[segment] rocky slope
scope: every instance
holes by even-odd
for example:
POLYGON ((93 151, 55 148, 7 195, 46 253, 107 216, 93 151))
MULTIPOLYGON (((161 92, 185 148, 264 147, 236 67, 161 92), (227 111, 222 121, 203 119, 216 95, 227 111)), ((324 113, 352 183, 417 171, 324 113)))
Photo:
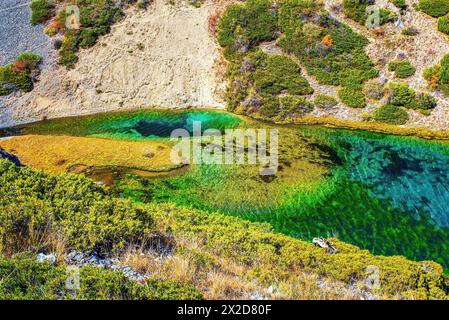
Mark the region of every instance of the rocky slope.
MULTIPOLYGON (((68 71, 55 63, 55 59, 47 58, 49 65, 45 67, 33 92, 29 93, 15 93, 7 98, 0 98, 0 127, 52 117, 68 116, 118 110, 154 107, 169 108, 203 107, 225 109, 223 94, 227 82, 223 75, 225 64, 211 27, 211 20, 233 0, 208 0, 199 9, 184 1, 155 0, 147 10, 128 9, 125 19, 113 27, 111 33, 101 38, 95 46, 80 53, 80 59, 74 70, 68 71)), ((438 63, 443 55, 449 52, 449 38, 436 30, 436 20, 411 7, 418 0, 407 0, 408 9, 398 22, 385 25, 381 34, 346 18, 341 11, 342 0, 324 0, 325 7, 335 18, 348 24, 355 30, 368 38, 367 52, 380 71, 379 82, 398 81, 387 69, 388 62, 399 57, 407 57, 416 68, 416 73, 406 81, 415 89, 426 92, 428 88, 422 74, 423 68, 438 63), (401 29, 413 26, 419 33, 413 37, 402 35, 401 29)), ((449 100, 439 93, 432 93, 438 99, 438 105, 428 117, 409 109, 410 119, 406 126, 444 130, 449 127, 449 100)), ((335 108, 328 110, 315 109, 312 114, 319 117, 328 116, 348 120, 362 120, 365 114, 386 101, 370 102, 365 109, 348 108, 341 103, 335 108)), ((314 79, 304 74, 315 89, 315 94, 320 93, 335 95, 337 87, 319 85, 314 79)), ((386 0, 376 0, 377 5, 398 13, 398 9, 386 0)), ((271 43, 266 50, 276 50, 271 43)))
POLYGON ((147 10, 128 9, 125 19, 113 27, 111 33, 101 39, 93 48, 82 51, 76 69, 68 71, 52 61, 50 66, 44 69, 32 93, 16 93, 7 99, 0 100, 0 127, 44 118, 57 117, 126 109, 146 108, 150 107, 173 108, 199 107, 224 109, 225 105, 220 93, 225 87, 225 80, 217 75, 215 68, 220 56, 219 49, 208 29, 208 17, 218 6, 209 1, 198 9, 187 3, 168 4, 166 0, 155 0, 147 10))

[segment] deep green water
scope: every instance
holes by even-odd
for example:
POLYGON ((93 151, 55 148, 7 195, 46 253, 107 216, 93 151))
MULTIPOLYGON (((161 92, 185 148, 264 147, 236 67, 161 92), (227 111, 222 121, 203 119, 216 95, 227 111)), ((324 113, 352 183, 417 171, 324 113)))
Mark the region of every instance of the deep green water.
POLYGON ((3 135, 14 134, 44 134, 101 137, 130 140, 140 140, 165 138, 169 137, 171 132, 176 129, 185 129, 192 134, 193 128, 193 122, 201 122, 201 131, 203 132, 208 129, 216 129, 221 130, 234 127, 240 123, 240 119, 228 113, 203 110, 175 111, 166 112, 168 111, 142 110, 144 111, 122 112, 115 112, 99 114, 89 116, 65 118, 39 122, 21 126, 8 130, 4 130, 3 135))
MULTIPOLYGON (((244 166, 208 165, 198 165, 182 175, 157 179, 134 176, 129 176, 118 183, 116 190, 123 196, 144 202, 171 202, 210 211, 217 211, 255 221, 269 222, 277 231, 297 237, 308 239, 318 236, 335 236, 378 254, 393 255, 400 254, 416 260, 434 260, 449 268, 449 147, 447 143, 359 131, 332 129, 317 127, 284 128, 299 138, 290 145, 294 147, 307 146, 315 156, 301 155, 310 162, 322 162, 328 166, 328 173, 309 186, 293 182, 285 183, 279 179, 264 181, 255 171, 244 166)), ((25 127, 22 133, 63 134, 90 136, 101 136, 118 139, 165 139, 174 128, 191 129, 191 123, 195 120, 202 121, 202 129, 214 128, 221 129, 242 125, 241 120, 229 114, 205 111, 169 112, 142 112, 114 114, 50 121, 25 127)), ((286 143, 280 135, 280 145, 286 143)), ((266 124, 256 123, 260 128, 266 124)), ((294 153, 289 151, 285 158, 294 153)))

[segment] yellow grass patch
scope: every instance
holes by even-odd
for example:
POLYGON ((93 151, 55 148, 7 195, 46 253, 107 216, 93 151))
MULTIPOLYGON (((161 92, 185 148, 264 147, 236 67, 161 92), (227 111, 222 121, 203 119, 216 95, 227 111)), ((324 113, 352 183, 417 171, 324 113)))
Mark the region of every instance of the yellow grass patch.
POLYGON ((307 115, 301 118, 294 119, 293 123, 297 124, 314 125, 319 125, 328 127, 349 129, 364 130, 388 134, 410 136, 414 136, 425 139, 449 140, 449 131, 445 130, 433 130, 422 127, 406 127, 370 121, 371 122, 365 122, 350 120, 339 119, 332 117, 318 117, 307 115))
POLYGON ((171 147, 165 144, 153 141, 125 141, 94 138, 63 136, 27 135, 0 141, 0 147, 18 156, 22 163, 29 166, 47 171, 56 174, 64 172, 75 165, 96 166, 100 167, 105 166, 116 166, 134 168, 143 170, 158 171, 163 171, 178 167, 170 161, 171 147))

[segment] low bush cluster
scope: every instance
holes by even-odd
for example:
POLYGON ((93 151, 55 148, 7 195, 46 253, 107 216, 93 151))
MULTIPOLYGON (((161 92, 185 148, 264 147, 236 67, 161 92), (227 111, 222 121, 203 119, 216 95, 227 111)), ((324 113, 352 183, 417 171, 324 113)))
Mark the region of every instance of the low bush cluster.
POLYGON ((402 10, 405 10, 407 7, 406 1, 404 0, 393 0, 392 3, 398 8, 402 10))
POLYGON ((22 52, 13 63, 0 67, 0 95, 7 95, 14 91, 19 90, 26 92, 33 90, 33 79, 39 71, 39 65, 41 61, 41 57, 38 55, 26 52, 22 52))
POLYGON ((439 31, 449 35, 449 16, 447 15, 444 16, 439 18, 437 26, 439 31))
POLYGON ((123 17, 122 7, 128 2, 118 2, 111 0, 66 0, 57 12, 53 11, 53 6, 46 0, 34 0, 31 5, 33 12, 32 19, 33 23, 44 23, 48 21, 45 31, 50 37, 60 32, 64 33, 61 45, 57 48, 60 56, 59 63, 70 68, 78 61, 77 53, 80 48, 87 48, 93 46, 97 41, 99 37, 108 33, 112 24, 113 24, 123 17), (65 9, 71 5, 75 5, 79 7, 80 13, 79 21, 73 22, 79 24, 78 28, 67 29, 66 24, 67 19, 71 18, 71 13, 65 9))
POLYGON ((419 32, 416 28, 412 27, 407 27, 401 30, 401 34, 408 36, 416 36, 419 32))
POLYGON ((140 284, 127 278, 121 273, 89 265, 80 268, 80 289, 67 289, 65 284, 67 277, 65 265, 54 266, 47 263, 38 263, 34 254, 30 253, 22 253, 11 258, 0 256, 0 277, 1 281, 0 292, 0 300, 65 300, 69 299, 112 300, 194 300, 203 298, 201 293, 193 287, 188 285, 150 279, 140 284))
POLYGON ((53 14, 54 5, 48 0, 33 0, 30 5, 31 11, 32 9, 31 19, 31 23, 33 24, 37 24, 42 23, 48 20, 53 14))
POLYGON ((373 79, 368 81, 364 84, 363 91, 366 97, 373 100, 379 100, 383 98, 385 94, 385 86, 382 82, 381 84, 377 79, 373 79))
POLYGON ((432 88, 437 89, 443 92, 447 96, 449 96, 449 54, 447 54, 441 59, 440 64, 428 67, 424 69, 423 74, 424 79, 427 81, 432 88))
POLYGON ((449 11, 449 0, 420 0, 418 6, 419 10, 420 10, 429 15, 433 17, 440 17, 446 15, 449 11))
MULTIPOLYGON (((385 8, 379 8, 377 12, 372 12, 371 15, 367 7, 375 5, 375 0, 343 0, 343 12, 345 16, 363 25, 367 25, 371 23, 378 23, 378 27, 379 26, 392 21, 397 17, 396 14, 385 8), (374 16, 377 15, 375 19, 379 21, 375 21, 368 22, 370 16, 374 16)), ((377 8, 373 9, 377 11, 377 8)), ((398 0, 396 1, 402 1, 398 0)))
POLYGON ((343 103, 348 106, 352 108, 362 108, 366 106, 366 101, 365 96, 362 91, 358 88, 348 87, 341 87, 338 92, 338 96, 343 103))
POLYGON ((386 104, 376 109, 373 114, 373 119, 377 121, 386 123, 390 124, 401 125, 405 124, 408 121, 409 117, 406 111, 400 107, 390 104, 386 104))
POLYGON ((411 76, 416 72, 416 68, 412 65, 411 65, 410 61, 406 60, 401 60, 397 61, 391 61, 388 65, 388 69, 390 72, 394 72, 396 77, 401 78, 406 78, 411 76))
POLYGON ((435 98, 427 94, 421 93, 416 94, 412 88, 409 88, 407 83, 390 83, 390 96, 389 101, 391 105, 405 107, 411 109, 415 109, 427 115, 431 111, 428 111, 436 107, 437 103, 435 98))
POLYGON ((334 97, 322 94, 317 94, 319 95, 316 95, 313 101, 314 105, 318 108, 323 109, 328 109, 332 108, 338 104, 338 102, 334 97))
MULTIPOLYGON (((365 98, 362 91, 363 82, 377 76, 378 72, 363 49, 368 42, 366 38, 352 31, 352 29, 333 18, 323 9, 322 4, 312 1, 285 0, 275 6, 268 0, 250 0, 245 3, 231 6, 225 11, 218 28, 218 37, 220 45, 224 47, 225 55, 232 63, 229 71, 230 79, 228 90, 228 110, 237 112, 252 113, 256 110, 265 117, 277 114, 286 114, 280 111, 280 99, 265 89, 278 87, 269 82, 273 80, 284 82, 276 75, 284 73, 287 77, 297 79, 289 82, 300 84, 301 90, 297 92, 283 88, 284 93, 276 89, 276 94, 302 95, 312 93, 311 89, 297 72, 299 69, 290 58, 283 58, 291 67, 292 71, 276 66, 258 72, 250 71, 257 66, 251 57, 257 51, 257 47, 262 41, 277 40, 278 45, 287 52, 295 56, 307 70, 308 74, 314 76, 320 83, 338 86, 342 86, 340 98, 346 104, 352 107, 365 107, 365 98)), ((300 114, 310 109, 301 104, 300 112, 293 114, 300 114)))
POLYGON ((299 66, 292 60, 288 57, 280 55, 268 55, 259 50, 253 50, 245 55, 240 61, 235 61, 229 73, 230 79, 230 84, 228 88, 228 109, 235 112, 240 113, 267 118, 280 118, 300 116, 312 110, 313 106, 300 96, 313 93, 313 89, 305 78, 301 75, 299 66))
POLYGON ((271 1, 267 0, 249 0, 244 4, 235 4, 228 7, 225 13, 220 20, 218 27, 218 41, 221 46, 226 48, 227 57, 230 58, 234 55, 244 53, 263 41, 273 40, 276 36, 275 32, 277 28, 277 19, 276 14, 270 11, 271 5, 271 1))

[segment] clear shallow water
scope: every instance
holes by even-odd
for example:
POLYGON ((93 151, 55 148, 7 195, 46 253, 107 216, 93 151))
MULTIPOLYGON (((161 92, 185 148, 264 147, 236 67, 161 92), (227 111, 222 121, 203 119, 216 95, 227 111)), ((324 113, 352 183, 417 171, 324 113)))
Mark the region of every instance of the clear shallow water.
POLYGON ((447 146, 430 143, 413 141, 413 139, 387 138, 380 139, 366 138, 362 139, 354 135, 349 135, 342 138, 338 144, 342 149, 342 156, 346 163, 348 176, 351 181, 357 181, 368 187, 376 197, 390 200, 392 205, 405 211, 413 213, 426 212, 440 226, 449 227, 449 150, 447 146))
MULTIPOLYGON (((279 143, 283 146, 282 161, 283 170, 274 180, 264 181, 256 171, 246 166, 200 165, 194 166, 183 174, 176 176, 153 178, 131 175, 124 176, 115 187, 118 194, 143 202, 171 202, 204 210, 217 211, 255 221, 268 222, 278 231, 293 236, 306 239, 318 236, 335 236, 378 254, 393 255, 400 254, 416 260, 435 260, 448 268, 449 262, 449 147, 447 143, 359 131, 341 130, 316 127, 285 127, 286 136, 280 136, 279 143), (303 178, 312 172, 313 182, 303 178), (325 174, 319 173, 318 167, 326 167, 325 174)), ((86 136, 100 136, 117 139, 165 139, 174 128, 184 128, 191 131, 193 120, 202 121, 203 129, 214 128, 221 129, 243 125, 241 120, 230 114, 205 111, 162 112, 147 111, 101 115, 44 122, 23 127, 21 134, 64 134, 86 136)), ((252 122, 250 125, 265 127, 264 123, 252 122)))
MULTIPOLYGON (((65 118, 25 125, 11 130, 13 134, 19 129, 20 134, 48 134, 101 137, 132 140, 139 140, 165 138, 170 137, 171 132, 176 129, 185 129, 192 135, 194 122, 201 122, 201 132, 212 128, 220 130, 234 127, 242 121, 237 117, 227 113, 203 110, 179 111, 161 111, 149 110, 147 111, 121 112, 99 114, 90 116, 65 118)), ((8 130, 5 130, 4 134, 8 135, 8 130)))

